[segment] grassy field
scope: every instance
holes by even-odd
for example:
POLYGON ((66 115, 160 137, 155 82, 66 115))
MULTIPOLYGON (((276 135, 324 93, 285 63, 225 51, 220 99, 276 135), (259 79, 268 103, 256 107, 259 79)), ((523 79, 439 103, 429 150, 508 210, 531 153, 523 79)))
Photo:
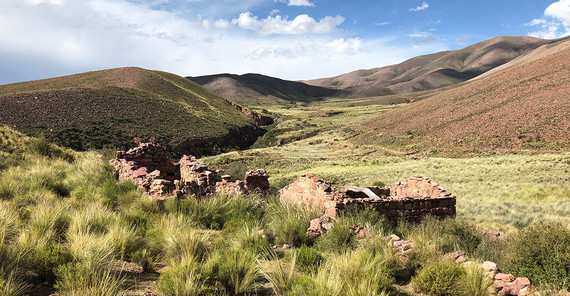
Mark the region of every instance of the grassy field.
POLYGON ((304 173, 313 173, 339 187, 346 185, 387 185, 419 175, 430 177, 457 197, 458 218, 442 221, 429 219, 418 225, 390 226, 372 212, 349 212, 339 218, 327 235, 314 239, 305 234, 310 220, 321 215, 317 210, 279 203, 276 195, 265 198, 257 196, 215 196, 178 201, 171 196, 161 205, 129 183, 116 183, 106 162, 112 153, 76 152, 60 148, 42 139, 29 138, 6 127, 0 129, 0 295, 45 295, 56 291, 60 295, 142 295, 147 292, 162 295, 443 295, 487 295, 486 289, 490 283, 479 269, 454 264, 442 259, 445 253, 462 249, 473 262, 495 261, 503 271, 526 277, 543 289, 543 295, 554 295, 560 288, 569 288, 570 252, 570 178, 570 153, 506 153, 456 150, 421 150, 413 154, 406 154, 390 145, 357 145, 353 140, 361 123, 401 106, 380 104, 370 99, 345 101, 334 99, 311 104, 305 103, 288 106, 253 106, 254 110, 272 114, 279 119, 256 144, 256 148, 201 158, 203 162, 240 178, 248 169, 263 168, 269 170, 271 187, 275 192, 304 173), (392 233, 414 242, 409 261, 403 264, 385 237, 392 233), (360 239, 349 230, 354 223, 367 227, 373 235, 360 239), (506 240, 491 240, 481 234, 483 230, 497 230, 508 236, 506 240), (286 243, 291 249, 281 248, 286 243))

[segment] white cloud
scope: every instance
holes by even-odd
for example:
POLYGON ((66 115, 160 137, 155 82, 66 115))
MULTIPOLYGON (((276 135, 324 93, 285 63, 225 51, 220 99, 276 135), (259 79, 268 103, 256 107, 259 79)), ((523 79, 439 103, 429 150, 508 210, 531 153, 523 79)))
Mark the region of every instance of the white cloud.
POLYGON ((220 19, 216 21, 214 25, 215 25, 216 28, 227 29, 231 28, 231 26, 232 26, 228 20, 220 19))
MULTIPOLYGON (((289 0, 288 2, 288 6, 300 6, 313 7, 315 6, 311 1, 307 0, 289 0)), ((288 1, 286 0, 277 0, 277 2, 285 3, 288 1)))
POLYGON ((303 6, 314 7, 314 4, 307 0, 290 0, 288 6, 303 6))
POLYGON ((380 26, 384 26, 390 24, 390 22, 381 22, 379 23, 375 23, 375 25, 380 26))
POLYGON ((413 11, 415 12, 424 10, 428 8, 429 8, 428 2, 427 4, 425 1, 420 5, 415 8, 410 8, 409 11, 413 11))
POLYGON ((527 33, 530 36, 546 39, 554 39, 570 35, 570 0, 560 0, 551 4, 545 9, 543 18, 535 19, 524 25, 538 27, 538 30, 527 33))
MULTIPOLYGON (((342 16, 328 17, 316 20, 306 15, 298 16, 291 20, 278 16, 259 19, 250 14, 243 18, 241 25, 256 30, 260 34, 252 34, 235 26, 227 27, 231 22, 220 21, 220 16, 204 13, 205 17, 198 17, 199 10, 192 18, 176 10, 169 11, 144 1, 108 0, 57 1, 47 0, 37 4, 27 1, 0 1, 0 84, 66 75, 88 71, 128 66, 134 66, 165 71, 185 76, 193 76, 228 72, 239 74, 253 72, 293 80, 332 76, 357 69, 375 67, 398 62, 411 57, 445 49, 439 44, 425 45, 417 49, 410 46, 393 46, 393 41, 399 37, 375 39, 346 38, 338 26, 345 20, 342 16)), ((203 2, 193 2, 198 5, 203 2)))
POLYGON ((313 18, 305 14, 300 15, 289 21, 287 17, 283 17, 279 15, 273 16, 269 16, 264 19, 260 19, 249 12, 245 12, 240 14, 238 18, 232 20, 232 24, 236 24, 241 28, 257 31, 262 35, 271 35, 275 34, 280 35, 322 34, 328 34, 339 30, 338 26, 344 22, 344 17, 340 16, 330 17, 332 16, 327 16, 317 21, 313 18))

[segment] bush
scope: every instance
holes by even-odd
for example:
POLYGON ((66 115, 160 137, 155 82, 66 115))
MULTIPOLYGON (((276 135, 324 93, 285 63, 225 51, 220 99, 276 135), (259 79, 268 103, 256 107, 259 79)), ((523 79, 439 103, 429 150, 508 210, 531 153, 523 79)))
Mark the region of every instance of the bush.
POLYGON ((0 296, 19 296, 26 295, 26 294, 30 286, 16 276, 16 273, 12 272, 13 273, 6 274, 0 273, 0 296))
POLYGON ((240 223, 242 226, 234 230, 230 235, 230 240, 233 247, 239 249, 243 249, 251 251, 255 253, 255 254, 259 254, 271 248, 271 245, 266 237, 258 233, 258 229, 261 229, 261 226, 257 223, 252 226, 244 223, 240 223))
POLYGON ((509 271, 515 275, 528 277, 533 284, 542 285, 565 286, 569 285, 570 271, 570 229, 560 224, 541 224, 530 226, 521 230, 513 242, 513 257, 508 267, 509 271))
POLYGON ((271 250, 268 250, 267 261, 261 263, 261 273, 269 283, 275 295, 284 295, 291 290, 295 279, 295 270, 297 259, 297 252, 292 253, 290 264, 283 262, 279 258, 277 254, 271 250))
POLYGON ((50 283, 55 283, 56 277, 56 269, 73 261, 73 257, 69 251, 61 247, 58 243, 51 242, 38 247, 31 251, 26 257, 26 267, 31 270, 37 273, 42 282, 44 280, 50 283))
POLYGON ((312 274, 315 274, 323 261, 323 257, 320 252, 312 248, 306 246, 302 246, 297 250, 295 251, 296 259, 296 267, 302 271, 312 274))
POLYGON ((453 296, 458 294, 457 284, 459 280, 465 272, 463 268, 452 260, 433 260, 425 265, 412 279, 412 283, 415 290, 433 296, 453 296))
POLYGON ((326 264, 322 265, 314 278, 315 288, 315 295, 381 295, 393 291, 394 278, 390 271, 384 268, 383 258, 376 256, 365 250, 355 250, 342 255, 334 255, 327 260, 326 264))

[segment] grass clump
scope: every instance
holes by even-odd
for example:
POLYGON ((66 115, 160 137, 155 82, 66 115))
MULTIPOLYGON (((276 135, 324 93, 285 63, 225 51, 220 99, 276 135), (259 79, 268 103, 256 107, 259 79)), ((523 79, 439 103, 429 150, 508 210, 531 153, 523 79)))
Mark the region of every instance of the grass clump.
POLYGON ((212 269, 212 275, 216 282, 216 285, 220 285, 223 289, 224 292, 234 295, 240 295, 254 291, 256 280, 260 277, 260 273, 256 254, 248 250, 224 249, 214 253, 209 263, 212 269))
POLYGON ((126 295, 122 288, 124 283, 124 279, 117 275, 112 271, 111 266, 104 266, 94 265, 88 261, 82 261, 68 264, 60 267, 56 273, 59 279, 56 284, 58 290, 58 294, 64 296, 119 296, 126 295))
POLYGON ((293 252, 289 264, 280 260, 277 254, 271 250, 267 255, 266 261, 261 263, 261 273, 263 276, 269 283, 275 295, 284 295, 290 292, 295 282, 296 276, 295 271, 298 255, 297 251, 293 252))
POLYGON ((157 285, 158 290, 164 295, 169 296, 197 296, 206 294, 206 292, 211 290, 207 283, 208 278, 203 266, 192 259, 185 258, 185 259, 172 265, 160 275, 157 285))
POLYGON ((319 210, 300 205, 289 203, 280 203, 279 201, 275 201, 270 205, 268 206, 266 215, 264 217, 267 227, 267 229, 275 235, 276 243, 294 245, 292 246, 308 245, 312 244, 312 240, 306 235, 306 231, 310 224, 310 220, 311 220, 321 215, 319 210))
POLYGON ((318 251, 312 248, 306 246, 302 246, 295 251, 296 263, 296 267, 303 272, 311 274, 315 274, 318 270, 324 259, 323 255, 318 251))
POLYGON ((484 270, 480 267, 478 263, 472 263, 465 267, 465 273, 463 274, 458 282, 458 289, 459 295, 468 296, 485 296, 489 295, 488 289, 493 283, 493 281, 484 270))
POLYGON ((435 296, 452 296, 460 294, 457 286, 459 281, 465 273, 465 271, 462 267, 451 260, 433 260, 425 265, 423 268, 418 271, 417 275, 412 278, 412 285, 416 291, 435 296))

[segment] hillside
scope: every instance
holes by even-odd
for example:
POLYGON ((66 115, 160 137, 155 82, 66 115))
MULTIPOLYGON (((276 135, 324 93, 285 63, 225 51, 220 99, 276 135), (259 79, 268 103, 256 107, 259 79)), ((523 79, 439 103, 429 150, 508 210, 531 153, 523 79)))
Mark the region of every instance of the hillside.
POLYGON ((555 42, 551 40, 546 40, 530 37, 520 37, 504 36, 490 39, 459 50, 441 52, 412 58, 399 64, 366 70, 359 70, 334 77, 303 81, 311 85, 342 90, 338 95, 342 97, 364 97, 413 92, 438 88, 466 81, 528 53, 545 44, 555 42))
POLYGON ((189 79, 239 104, 246 105, 258 105, 279 103, 281 104, 288 103, 292 101, 312 101, 319 98, 333 96, 338 92, 338 90, 308 85, 304 83, 284 80, 258 74, 246 74, 242 75, 226 74, 213 75, 194 77, 186 77, 189 79))
POLYGON ((570 90, 570 47, 567 41, 558 44, 554 47, 546 45, 550 50, 548 55, 538 54, 533 61, 523 56, 524 61, 513 61, 513 65, 502 71, 435 95, 431 97, 381 115, 365 124, 373 130, 357 137, 354 141, 393 143, 414 143, 429 147, 472 147, 479 148, 560 149, 565 150, 570 147, 570 101, 568 97, 570 90))
POLYGON ((193 153, 197 154, 210 153, 231 148, 244 148, 252 144, 260 133, 253 121, 234 108, 227 100, 200 86, 182 77, 167 73, 136 68, 119 68, 48 79, 0 86, 0 122, 27 134, 37 136, 42 135, 58 144, 79 150, 109 147, 126 148, 132 145, 133 139, 137 138, 143 141, 153 140, 168 147, 173 153, 193 153))

